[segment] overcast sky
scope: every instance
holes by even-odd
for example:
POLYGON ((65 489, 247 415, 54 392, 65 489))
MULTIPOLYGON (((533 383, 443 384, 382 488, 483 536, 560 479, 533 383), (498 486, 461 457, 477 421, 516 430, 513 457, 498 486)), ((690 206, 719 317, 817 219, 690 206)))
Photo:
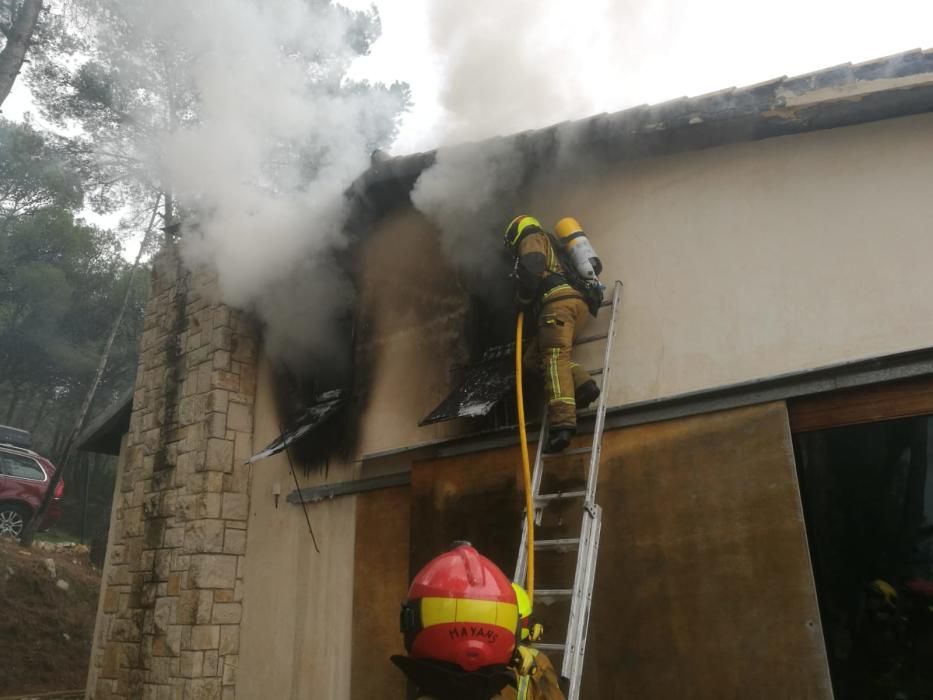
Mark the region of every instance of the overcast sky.
MULTIPOLYGON (((784 0, 780 3, 749 0, 445 0, 375 0, 383 21, 383 33, 368 56, 353 68, 353 76, 383 81, 404 80, 412 86, 414 104, 391 151, 396 154, 429 149, 441 143, 543 126, 560 120, 759 82, 782 75, 796 75, 850 61, 857 62, 917 48, 933 47, 933 0, 784 0)), ((28 95, 20 80, 4 107, 4 113, 15 120, 29 107, 28 95)), ((343 0, 343 5, 367 7, 371 0, 343 0)))
MULTIPOLYGON (((535 104, 532 93, 547 91, 551 82, 566 86, 567 101, 551 99, 528 110, 524 123, 502 119, 503 131, 545 125, 560 120, 755 83, 783 75, 796 75, 847 62, 858 62, 917 48, 933 48, 933 0, 784 0, 775 3, 756 0, 421 0, 375 0, 383 20, 383 34, 370 55, 355 66, 355 75, 386 81, 401 79, 411 83, 415 103, 392 150, 397 153, 428 149, 445 139, 447 123, 459 116, 444 109, 444 89, 450 87, 446 68, 456 73, 473 53, 490 53, 472 76, 477 84, 474 103, 482 103, 482 88, 492 82, 490 100, 499 101, 511 94, 517 103, 535 104), (492 33, 514 37, 506 46, 487 41, 492 33), (521 55, 516 57, 512 44, 521 45, 521 55)), ((488 136, 496 127, 486 124, 466 137, 488 136)), ((365 0, 349 0, 345 3, 358 8, 370 4, 365 0)), ((490 104, 493 113, 501 107, 490 104)))

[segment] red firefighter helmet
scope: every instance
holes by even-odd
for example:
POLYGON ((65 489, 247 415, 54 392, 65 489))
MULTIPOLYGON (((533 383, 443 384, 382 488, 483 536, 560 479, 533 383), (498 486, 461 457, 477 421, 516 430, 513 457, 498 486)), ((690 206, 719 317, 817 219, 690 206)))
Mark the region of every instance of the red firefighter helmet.
POLYGON ((516 597, 510 581, 496 565, 480 554, 468 543, 460 542, 427 564, 414 578, 402 609, 402 630, 405 635, 405 646, 411 657, 449 662, 471 672, 483 667, 509 663, 515 647, 519 621, 516 597))

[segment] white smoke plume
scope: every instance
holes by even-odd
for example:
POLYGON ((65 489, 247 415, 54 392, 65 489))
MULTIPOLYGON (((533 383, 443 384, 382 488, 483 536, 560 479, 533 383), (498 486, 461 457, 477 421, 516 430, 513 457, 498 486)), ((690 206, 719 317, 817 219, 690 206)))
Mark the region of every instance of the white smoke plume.
POLYGON ((349 84, 343 79, 347 69, 377 28, 363 16, 322 0, 96 0, 115 3, 116 11, 166 67, 165 73, 191 101, 189 116, 184 105, 172 105, 177 124, 163 130, 147 157, 163 187, 174 194, 183 213, 183 255, 189 266, 206 265, 216 269, 224 301, 256 313, 264 325, 267 351, 299 369, 347 352, 335 353, 335 322, 352 305, 352 286, 332 260, 346 244, 343 230, 347 215, 344 191, 368 168, 371 151, 390 137, 405 99, 404 88, 349 84))
MULTIPOLYGON (((601 71, 635 51, 634 45, 626 43, 626 27, 642 21, 641 9, 651 4, 637 1, 587 0, 569 4, 558 0, 479 0, 469 3, 430 3, 431 42, 442 57, 444 78, 440 99, 444 114, 440 143, 476 142, 467 147, 440 147, 435 165, 421 175, 412 198, 415 204, 440 230, 447 250, 457 251, 454 260, 469 271, 496 269, 498 244, 508 222, 522 210, 521 187, 526 180, 525 165, 515 147, 500 139, 480 140, 590 115, 601 105, 606 91, 593 88, 606 75, 601 71), (496 238, 485 237, 487 231, 495 231, 496 238)), ((574 149, 557 146, 564 157, 574 149)))
POLYGON ((313 359, 333 356, 334 321, 352 302, 351 284, 333 267, 332 252, 343 246, 344 190, 369 166, 369 156, 379 129, 391 122, 399 104, 385 93, 350 93, 327 89, 310 90, 307 64, 289 59, 282 46, 305 56, 316 52, 324 58, 317 67, 322 81, 337 80, 355 54, 347 42, 349 15, 331 11, 327 4, 295 0, 216 0, 206 3, 183 3, 194 20, 175 35, 195 56, 191 76, 199 97, 200 122, 194 127, 177 132, 165 146, 168 178, 181 193, 197 196, 200 236, 191 238, 185 251, 188 262, 215 265, 226 302, 255 310, 264 323, 267 350, 298 367, 310 365, 313 359), (318 152, 310 173, 282 151, 283 144, 318 152))
POLYGON ((559 0, 475 0, 469 4, 444 2, 429 3, 431 42, 442 58, 444 76, 440 98, 444 114, 442 143, 450 143, 481 139, 541 127, 568 119, 588 116, 600 110, 619 108, 631 66, 644 62, 643 42, 652 40, 654 23, 671 26, 669 12, 678 0, 580 0, 570 3, 559 0))
POLYGON ((510 214, 524 174, 522 158, 513 145, 503 138, 481 144, 468 144, 439 150, 436 163, 420 176, 411 195, 413 204, 432 221, 441 233, 441 245, 446 256, 464 276, 468 287, 491 303, 506 304, 511 298, 507 285, 508 268, 504 258, 502 230, 514 214, 510 214))
MULTIPOLYGON (((324 58, 317 69, 323 82, 343 74, 356 52, 346 44, 351 14, 336 12, 323 0, 211 0, 195 3, 166 0, 142 3, 148 14, 142 21, 180 46, 198 102, 199 122, 175 132, 163 146, 164 174, 174 189, 200 213, 199 236, 186 236, 186 260, 216 266, 226 302, 255 310, 265 324, 267 349, 299 366, 308 363, 308 354, 329 355, 334 321, 352 302, 352 288, 331 264, 331 253, 342 246, 345 214, 342 193, 367 167, 375 136, 399 105, 389 94, 308 90, 307 63, 289 60, 285 46, 301 57, 316 53, 324 58), (310 177, 280 152, 283 143, 323 151, 310 177)), ((437 2, 428 5, 431 38, 446 65, 441 100, 450 117, 439 141, 453 143, 550 123, 593 106, 585 84, 576 78, 594 58, 580 50, 599 51, 596 33, 606 30, 558 0, 478 0, 472 4, 437 2)), ((500 245, 502 228, 514 214, 525 168, 511 144, 494 140, 480 145, 441 149, 435 166, 423 175, 413 193, 414 204, 440 227, 445 252, 466 273, 470 286, 490 299, 509 299, 500 245)), ((628 11, 609 0, 595 0, 603 12, 617 16, 628 11)))

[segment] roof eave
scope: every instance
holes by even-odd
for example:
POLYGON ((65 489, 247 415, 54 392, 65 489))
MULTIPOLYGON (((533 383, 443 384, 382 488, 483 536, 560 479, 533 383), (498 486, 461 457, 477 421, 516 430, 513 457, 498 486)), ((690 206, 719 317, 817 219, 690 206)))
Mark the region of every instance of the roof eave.
MULTIPOLYGON (((506 140, 524 156, 528 168, 553 164, 569 153, 614 162, 630 161, 737 143, 854 125, 933 111, 933 51, 916 50, 856 65, 846 64, 804 75, 778 78, 740 89, 732 88, 691 98, 680 98, 656 105, 642 105, 611 114, 606 113, 530 131, 459 146, 481 148, 506 140)), ((372 207, 382 210, 408 202, 409 194, 421 173, 436 161, 437 150, 388 159, 373 165, 357 182, 352 190, 372 207)))
POLYGON ((122 437, 128 430, 132 411, 133 397, 133 388, 125 392, 87 425, 77 439, 77 449, 83 451, 114 455, 119 454, 122 437))

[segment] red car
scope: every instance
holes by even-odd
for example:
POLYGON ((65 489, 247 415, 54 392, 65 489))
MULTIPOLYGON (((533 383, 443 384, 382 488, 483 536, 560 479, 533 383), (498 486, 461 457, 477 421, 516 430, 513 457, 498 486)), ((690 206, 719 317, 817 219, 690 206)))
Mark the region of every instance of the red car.
MULTIPOLYGON (((0 441, 0 536, 18 537, 33 514, 40 506, 56 468, 46 459, 28 448, 0 441)), ((61 514, 60 504, 64 489, 64 482, 59 481, 53 499, 40 526, 40 530, 48 529, 57 521, 61 514)))

